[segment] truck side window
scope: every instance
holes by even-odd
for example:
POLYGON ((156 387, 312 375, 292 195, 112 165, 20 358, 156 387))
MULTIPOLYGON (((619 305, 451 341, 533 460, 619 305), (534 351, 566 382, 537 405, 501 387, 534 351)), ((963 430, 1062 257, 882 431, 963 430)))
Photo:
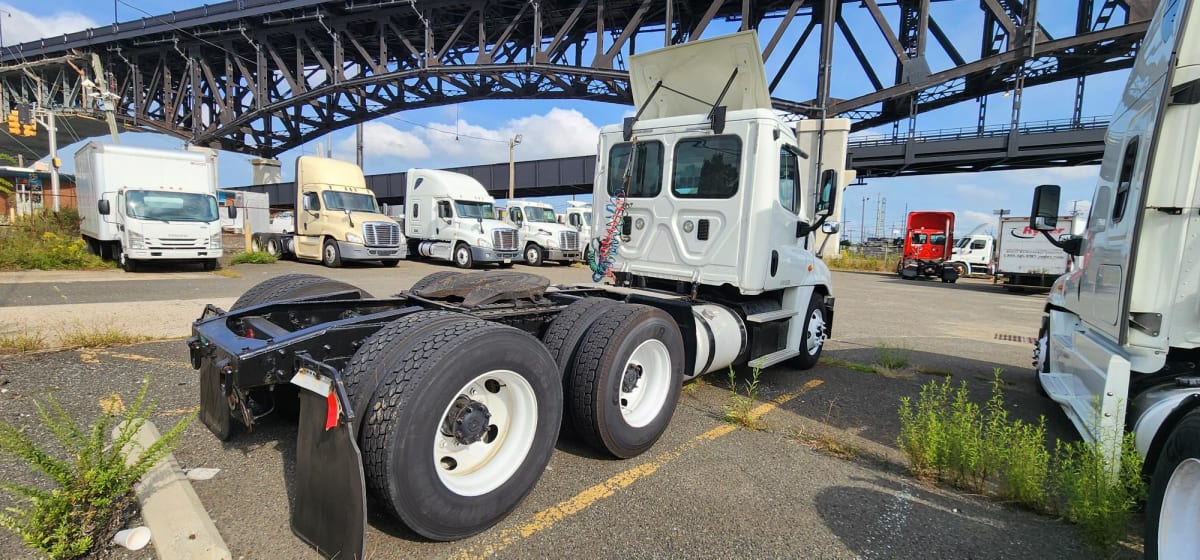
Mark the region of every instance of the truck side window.
POLYGON ((797 213, 798 187, 798 167, 797 156, 790 150, 785 147, 780 150, 779 200, 782 206, 793 213, 797 213))
POLYGON ((305 192, 303 196, 303 205, 305 210, 310 211, 318 211, 320 208, 319 198, 317 192, 305 192))
POLYGON ((1127 144, 1119 173, 1116 197, 1113 207, 1112 221, 1118 224, 1123 218, 1128 201, 1132 177, 1137 161, 1139 138, 1135 137, 1127 144))
POLYGON ((412 208, 412 216, 414 219, 419 218, 419 204, 417 203, 413 203, 412 208))
POLYGON ((980 249, 984 249, 986 245, 986 241, 982 240, 975 240, 971 242, 970 249, 975 250, 980 249))
POLYGON ((674 152, 674 166, 671 190, 674 195, 681 198, 707 198, 712 199, 731 198, 737 193, 739 185, 742 143, 739 137, 730 135, 682 139, 676 144, 674 152))
POLYGON ((578 227, 581 225, 580 221, 580 217, 577 213, 568 215, 568 220, 570 225, 578 227))
POLYGON ((510 212, 511 221, 515 223, 519 223, 523 222, 523 215, 521 209, 518 207, 514 207, 510 212))
POLYGON ((661 191, 664 147, 660 141, 645 141, 638 142, 631 175, 627 186, 625 179, 632 143, 615 144, 610 151, 608 171, 608 191, 611 196, 621 190, 625 190, 625 196, 636 198, 648 198, 657 196, 661 191))
POLYGON ((452 217, 450 205, 449 201, 437 201, 438 217, 441 218, 450 218, 452 217))

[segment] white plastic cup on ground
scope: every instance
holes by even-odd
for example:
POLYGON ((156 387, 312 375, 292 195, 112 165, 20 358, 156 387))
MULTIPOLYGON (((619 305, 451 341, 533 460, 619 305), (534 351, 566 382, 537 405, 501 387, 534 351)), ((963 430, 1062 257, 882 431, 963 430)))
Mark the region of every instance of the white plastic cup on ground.
POLYGON ((151 532, 147 527, 143 526, 122 530, 115 534, 113 542, 131 551, 136 551, 145 547, 151 541, 151 532))

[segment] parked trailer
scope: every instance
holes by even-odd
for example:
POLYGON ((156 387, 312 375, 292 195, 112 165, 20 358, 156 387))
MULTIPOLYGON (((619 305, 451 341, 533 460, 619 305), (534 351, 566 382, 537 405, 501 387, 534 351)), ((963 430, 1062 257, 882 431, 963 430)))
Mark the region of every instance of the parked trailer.
POLYGON ((787 361, 800 370, 816 365, 834 317, 830 273, 813 247, 815 231, 837 232, 830 221, 837 194, 854 175, 845 169, 848 120, 784 122, 772 108, 755 31, 749 31, 630 57, 631 90, 642 117, 602 129, 594 198, 604 212, 597 258, 610 285, 551 286, 545 277, 510 271, 433 273, 397 296, 378 298, 346 283, 309 275, 287 275, 264 281, 243 294, 228 311, 208 306, 188 341, 192 365, 201 371, 201 419, 217 437, 226 440, 274 409, 287 408, 300 395, 293 530, 326 557, 359 558, 364 550, 367 488, 385 509, 421 536, 436 540, 458 539, 483 531, 512 511, 531 490, 547 464, 562 424, 604 454, 626 459, 647 451, 664 432, 675 408, 683 379, 741 364, 764 368, 787 361), (664 153, 677 154, 669 169, 660 165, 664 153), (714 106, 697 105, 697 95, 714 101, 714 106))
POLYGON ((1149 484, 1144 527, 1145 556, 1148 560, 1195 558, 1200 548, 1200 343, 1196 277, 1200 251, 1196 229, 1200 107, 1200 8, 1190 0, 1159 1, 1127 82, 1105 136, 1106 146, 1083 237, 1060 239, 1049 233, 1060 229, 1060 187, 1048 184, 1036 188, 1029 225, 1069 255, 1080 257, 1080 266, 1055 281, 1045 305, 1034 360, 1038 388, 1059 404, 1085 440, 1097 444, 1111 469, 1120 465, 1123 437, 1132 433, 1149 484))
MULTIPOLYGON (((1055 279, 1071 270, 1073 259, 1049 241, 1037 230, 1029 227, 1030 217, 1005 217, 1000 221, 1002 235, 999 248, 998 273, 1002 278, 1005 286, 1010 289, 1029 288, 1049 289, 1055 279)), ((1049 232, 1054 238, 1072 234, 1074 230, 1074 219, 1070 216, 1059 216, 1056 229, 1049 232)))

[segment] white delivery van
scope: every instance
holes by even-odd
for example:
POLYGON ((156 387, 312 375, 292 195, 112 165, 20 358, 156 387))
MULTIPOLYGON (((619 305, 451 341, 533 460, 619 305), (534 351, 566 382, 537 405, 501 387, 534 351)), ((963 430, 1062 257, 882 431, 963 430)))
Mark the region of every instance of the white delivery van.
POLYGON ((128 272, 136 271, 139 262, 152 261, 201 262, 206 270, 214 269, 222 253, 220 224, 215 193, 215 155, 206 153, 149 149, 90 142, 74 153, 81 234, 91 252, 115 260, 128 272))
POLYGON ((477 263, 496 263, 503 267, 508 267, 519 258, 524 243, 519 231, 497 217, 494 200, 479 182, 469 176, 453 172, 425 169, 410 169, 406 176, 406 182, 404 235, 408 238, 408 255, 452 261, 460 268, 471 268, 477 263))

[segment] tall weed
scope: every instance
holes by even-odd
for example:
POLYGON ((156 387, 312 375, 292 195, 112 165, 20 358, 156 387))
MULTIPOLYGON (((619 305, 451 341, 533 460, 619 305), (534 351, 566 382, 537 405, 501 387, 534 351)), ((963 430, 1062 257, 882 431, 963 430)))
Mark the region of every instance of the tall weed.
POLYGON ((0 270, 49 270, 111 268, 115 265, 89 253, 86 245, 79 232, 79 214, 71 208, 57 212, 45 211, 17 218, 11 225, 0 227, 0 270))

